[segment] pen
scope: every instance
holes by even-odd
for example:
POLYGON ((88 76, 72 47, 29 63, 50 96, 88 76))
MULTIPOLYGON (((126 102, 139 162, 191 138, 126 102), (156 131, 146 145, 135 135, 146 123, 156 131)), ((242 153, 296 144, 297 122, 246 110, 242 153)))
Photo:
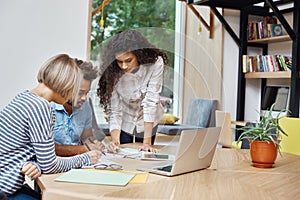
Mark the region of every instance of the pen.
POLYGON ((89 151, 91 151, 90 147, 85 143, 84 144, 89 151))
MULTIPOLYGON (((95 144, 93 140, 90 139, 92 138, 88 138, 89 141, 93 144, 95 144)), ((102 153, 102 154, 106 156, 106 154, 103 150, 102 153)), ((87 146, 86 143, 85 145, 87 146)))

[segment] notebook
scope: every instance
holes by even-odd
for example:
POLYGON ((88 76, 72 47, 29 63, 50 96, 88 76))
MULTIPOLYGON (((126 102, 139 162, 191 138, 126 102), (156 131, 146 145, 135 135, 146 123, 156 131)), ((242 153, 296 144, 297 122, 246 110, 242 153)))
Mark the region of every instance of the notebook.
POLYGON ((192 130, 186 130, 182 131, 174 161, 166 161, 153 164, 143 165, 138 166, 137 170, 147 171, 148 172, 166 176, 173 176, 189 172, 207 168, 211 165, 215 151, 221 129, 221 127, 210 127, 208 128, 204 128, 192 130))

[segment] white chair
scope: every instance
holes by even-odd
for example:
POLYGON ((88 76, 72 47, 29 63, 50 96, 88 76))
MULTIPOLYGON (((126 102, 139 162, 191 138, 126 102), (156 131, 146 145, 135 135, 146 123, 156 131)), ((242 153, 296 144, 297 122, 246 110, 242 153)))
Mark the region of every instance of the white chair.
POLYGON ((219 138, 218 144, 225 148, 232 148, 232 139, 233 135, 231 121, 231 117, 229 112, 222 111, 218 110, 215 111, 216 121, 216 126, 222 127, 221 132, 219 138))

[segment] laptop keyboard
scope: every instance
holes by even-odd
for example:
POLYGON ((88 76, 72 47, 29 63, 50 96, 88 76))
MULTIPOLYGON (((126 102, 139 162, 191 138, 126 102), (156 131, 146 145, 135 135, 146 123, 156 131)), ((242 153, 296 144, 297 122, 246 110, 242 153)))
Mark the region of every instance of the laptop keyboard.
POLYGON ((172 168, 172 165, 170 165, 166 166, 157 168, 159 170, 167 172, 171 172, 172 168))

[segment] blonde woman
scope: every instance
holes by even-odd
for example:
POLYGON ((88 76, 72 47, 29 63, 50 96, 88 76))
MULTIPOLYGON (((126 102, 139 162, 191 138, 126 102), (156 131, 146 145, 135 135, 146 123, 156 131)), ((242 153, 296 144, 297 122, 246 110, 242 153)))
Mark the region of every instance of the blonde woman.
POLYGON ((78 92, 80 83, 82 78, 82 74, 74 59, 65 54, 60 54, 49 59, 40 69, 38 75, 38 84, 35 88, 23 92, 17 95, 0 113, 0 193, 7 195, 11 199, 36 199, 40 198, 35 194, 35 191, 23 185, 24 181, 24 163, 35 163, 39 166, 42 173, 47 174, 63 172, 70 170, 72 168, 78 168, 84 165, 90 165, 96 163, 101 154, 99 151, 92 151, 76 156, 64 158, 58 157, 55 154, 53 134, 53 129, 55 121, 55 113, 49 102, 53 101, 62 104, 73 99, 78 92))

